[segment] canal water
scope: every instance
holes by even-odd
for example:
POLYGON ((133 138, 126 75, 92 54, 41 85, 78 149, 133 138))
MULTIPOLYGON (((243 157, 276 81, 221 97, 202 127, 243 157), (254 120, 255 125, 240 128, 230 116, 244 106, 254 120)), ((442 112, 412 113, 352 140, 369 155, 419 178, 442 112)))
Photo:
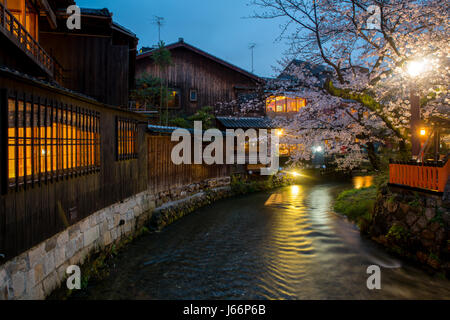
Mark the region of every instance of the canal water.
MULTIPOLYGON (((171 225, 161 232, 143 237, 133 243, 113 261, 114 266, 109 278, 89 288, 84 299, 450 299, 450 282, 435 275, 430 275, 417 267, 388 254, 372 241, 361 237, 357 228, 343 217, 333 212, 333 200, 338 192, 349 186, 341 183, 323 183, 314 185, 296 185, 283 188, 267 193, 260 193, 220 201, 196 211, 171 225), (367 269, 371 265, 381 266, 381 290, 368 290, 366 284, 368 276, 367 269)), ((359 178, 355 182, 356 186, 370 185, 369 180, 359 178)))

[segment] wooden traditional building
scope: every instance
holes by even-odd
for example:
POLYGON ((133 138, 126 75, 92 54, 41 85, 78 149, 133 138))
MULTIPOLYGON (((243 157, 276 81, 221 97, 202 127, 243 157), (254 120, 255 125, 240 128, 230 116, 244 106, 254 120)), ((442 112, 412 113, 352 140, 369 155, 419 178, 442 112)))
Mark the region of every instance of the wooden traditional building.
POLYGON ((127 110, 129 86, 134 82, 134 57, 137 38, 131 33, 113 22, 108 10, 82 10, 81 31, 68 31, 65 22, 65 8, 74 2, 59 0, 0 0, 0 264, 81 220, 100 209, 139 193, 147 189, 147 144, 145 140, 146 122, 141 116, 127 110))
MULTIPOLYGON (((215 107, 219 103, 238 101, 258 94, 264 81, 255 75, 229 63, 186 43, 181 37, 178 42, 167 46, 172 58, 172 65, 164 71, 160 70, 152 58, 154 50, 150 49, 137 55, 136 70, 137 77, 148 75, 167 80, 170 90, 169 108, 172 112, 184 115, 192 114, 202 107, 207 106, 215 107)), ((156 110, 155 106, 145 106, 152 108, 156 110)))
POLYGON ((136 51, 138 40, 135 34, 113 21, 112 16, 108 9, 89 9, 81 8, 81 30, 68 30, 66 26, 67 14, 65 8, 58 8, 55 12, 58 27, 54 28, 45 18, 40 25, 39 40, 42 47, 54 57, 63 68, 63 76, 60 84, 64 87, 89 96, 105 104, 128 108, 129 92, 134 86, 135 80, 135 71, 136 51))

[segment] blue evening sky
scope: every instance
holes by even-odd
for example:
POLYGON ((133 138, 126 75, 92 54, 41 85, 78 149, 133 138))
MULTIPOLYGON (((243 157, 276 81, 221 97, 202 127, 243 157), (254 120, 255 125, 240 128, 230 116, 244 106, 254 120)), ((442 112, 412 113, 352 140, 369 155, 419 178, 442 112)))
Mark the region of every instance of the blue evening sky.
POLYGON ((90 8, 108 8, 113 14, 114 21, 133 31, 139 38, 139 48, 143 46, 151 46, 157 43, 158 39, 157 27, 153 22, 155 16, 161 16, 165 18, 165 24, 161 31, 161 38, 167 45, 177 41, 182 36, 186 42, 222 59, 251 72, 251 53, 248 47, 251 42, 256 44, 254 56, 254 74, 267 77, 275 75, 272 66, 277 66, 277 61, 282 58, 287 46, 284 42, 276 41, 280 33, 279 20, 262 20, 249 18, 256 8, 248 5, 248 0, 76 0, 77 4, 81 7, 90 8))

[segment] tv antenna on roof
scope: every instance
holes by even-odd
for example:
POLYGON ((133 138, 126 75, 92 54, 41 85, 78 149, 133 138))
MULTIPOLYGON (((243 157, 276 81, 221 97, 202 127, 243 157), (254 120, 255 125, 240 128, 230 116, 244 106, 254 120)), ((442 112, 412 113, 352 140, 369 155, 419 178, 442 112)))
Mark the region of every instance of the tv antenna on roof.
POLYGON ((164 17, 154 16, 154 25, 155 23, 158 27, 158 44, 161 40, 161 28, 164 24, 164 17))
POLYGON ((256 44, 255 43, 251 43, 249 44, 249 48, 251 51, 251 72, 254 73, 254 49, 256 46, 256 44))

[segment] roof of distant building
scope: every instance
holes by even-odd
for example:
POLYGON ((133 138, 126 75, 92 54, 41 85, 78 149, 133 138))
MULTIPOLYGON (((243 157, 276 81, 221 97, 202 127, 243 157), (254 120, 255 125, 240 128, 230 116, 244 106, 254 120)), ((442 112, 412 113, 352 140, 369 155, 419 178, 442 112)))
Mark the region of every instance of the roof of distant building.
MULTIPOLYGON (((193 128, 185 128, 169 126, 153 125, 148 125, 148 129, 151 133, 164 134, 172 134, 173 131, 180 129, 187 130, 190 134, 194 134, 195 132, 193 128)), ((227 135, 227 133, 226 132, 222 132, 223 135, 227 135)), ((205 131, 206 130, 201 131, 204 133, 205 131)))
POLYGON ((332 75, 332 70, 324 65, 316 64, 302 60, 294 59, 289 64, 277 78, 279 80, 298 80, 296 77, 288 72, 288 70, 293 64, 297 67, 301 67, 308 71, 309 71, 310 75, 317 78, 321 86, 323 86, 328 78, 332 75))
MULTIPOLYGON (((180 38, 178 42, 168 45, 167 44, 165 48, 170 51, 177 48, 184 48, 203 56, 220 64, 226 67, 242 74, 258 82, 263 82, 264 80, 260 77, 259 77, 254 74, 236 66, 221 59, 208 53, 193 46, 185 42, 183 38, 180 38)), ((138 60, 148 57, 152 55, 156 48, 142 47, 137 57, 138 60)))
POLYGON ((250 128, 261 129, 267 129, 274 128, 273 124, 271 120, 267 118, 249 117, 217 117, 216 120, 222 124, 226 128, 235 129, 239 128, 246 129, 250 128))

